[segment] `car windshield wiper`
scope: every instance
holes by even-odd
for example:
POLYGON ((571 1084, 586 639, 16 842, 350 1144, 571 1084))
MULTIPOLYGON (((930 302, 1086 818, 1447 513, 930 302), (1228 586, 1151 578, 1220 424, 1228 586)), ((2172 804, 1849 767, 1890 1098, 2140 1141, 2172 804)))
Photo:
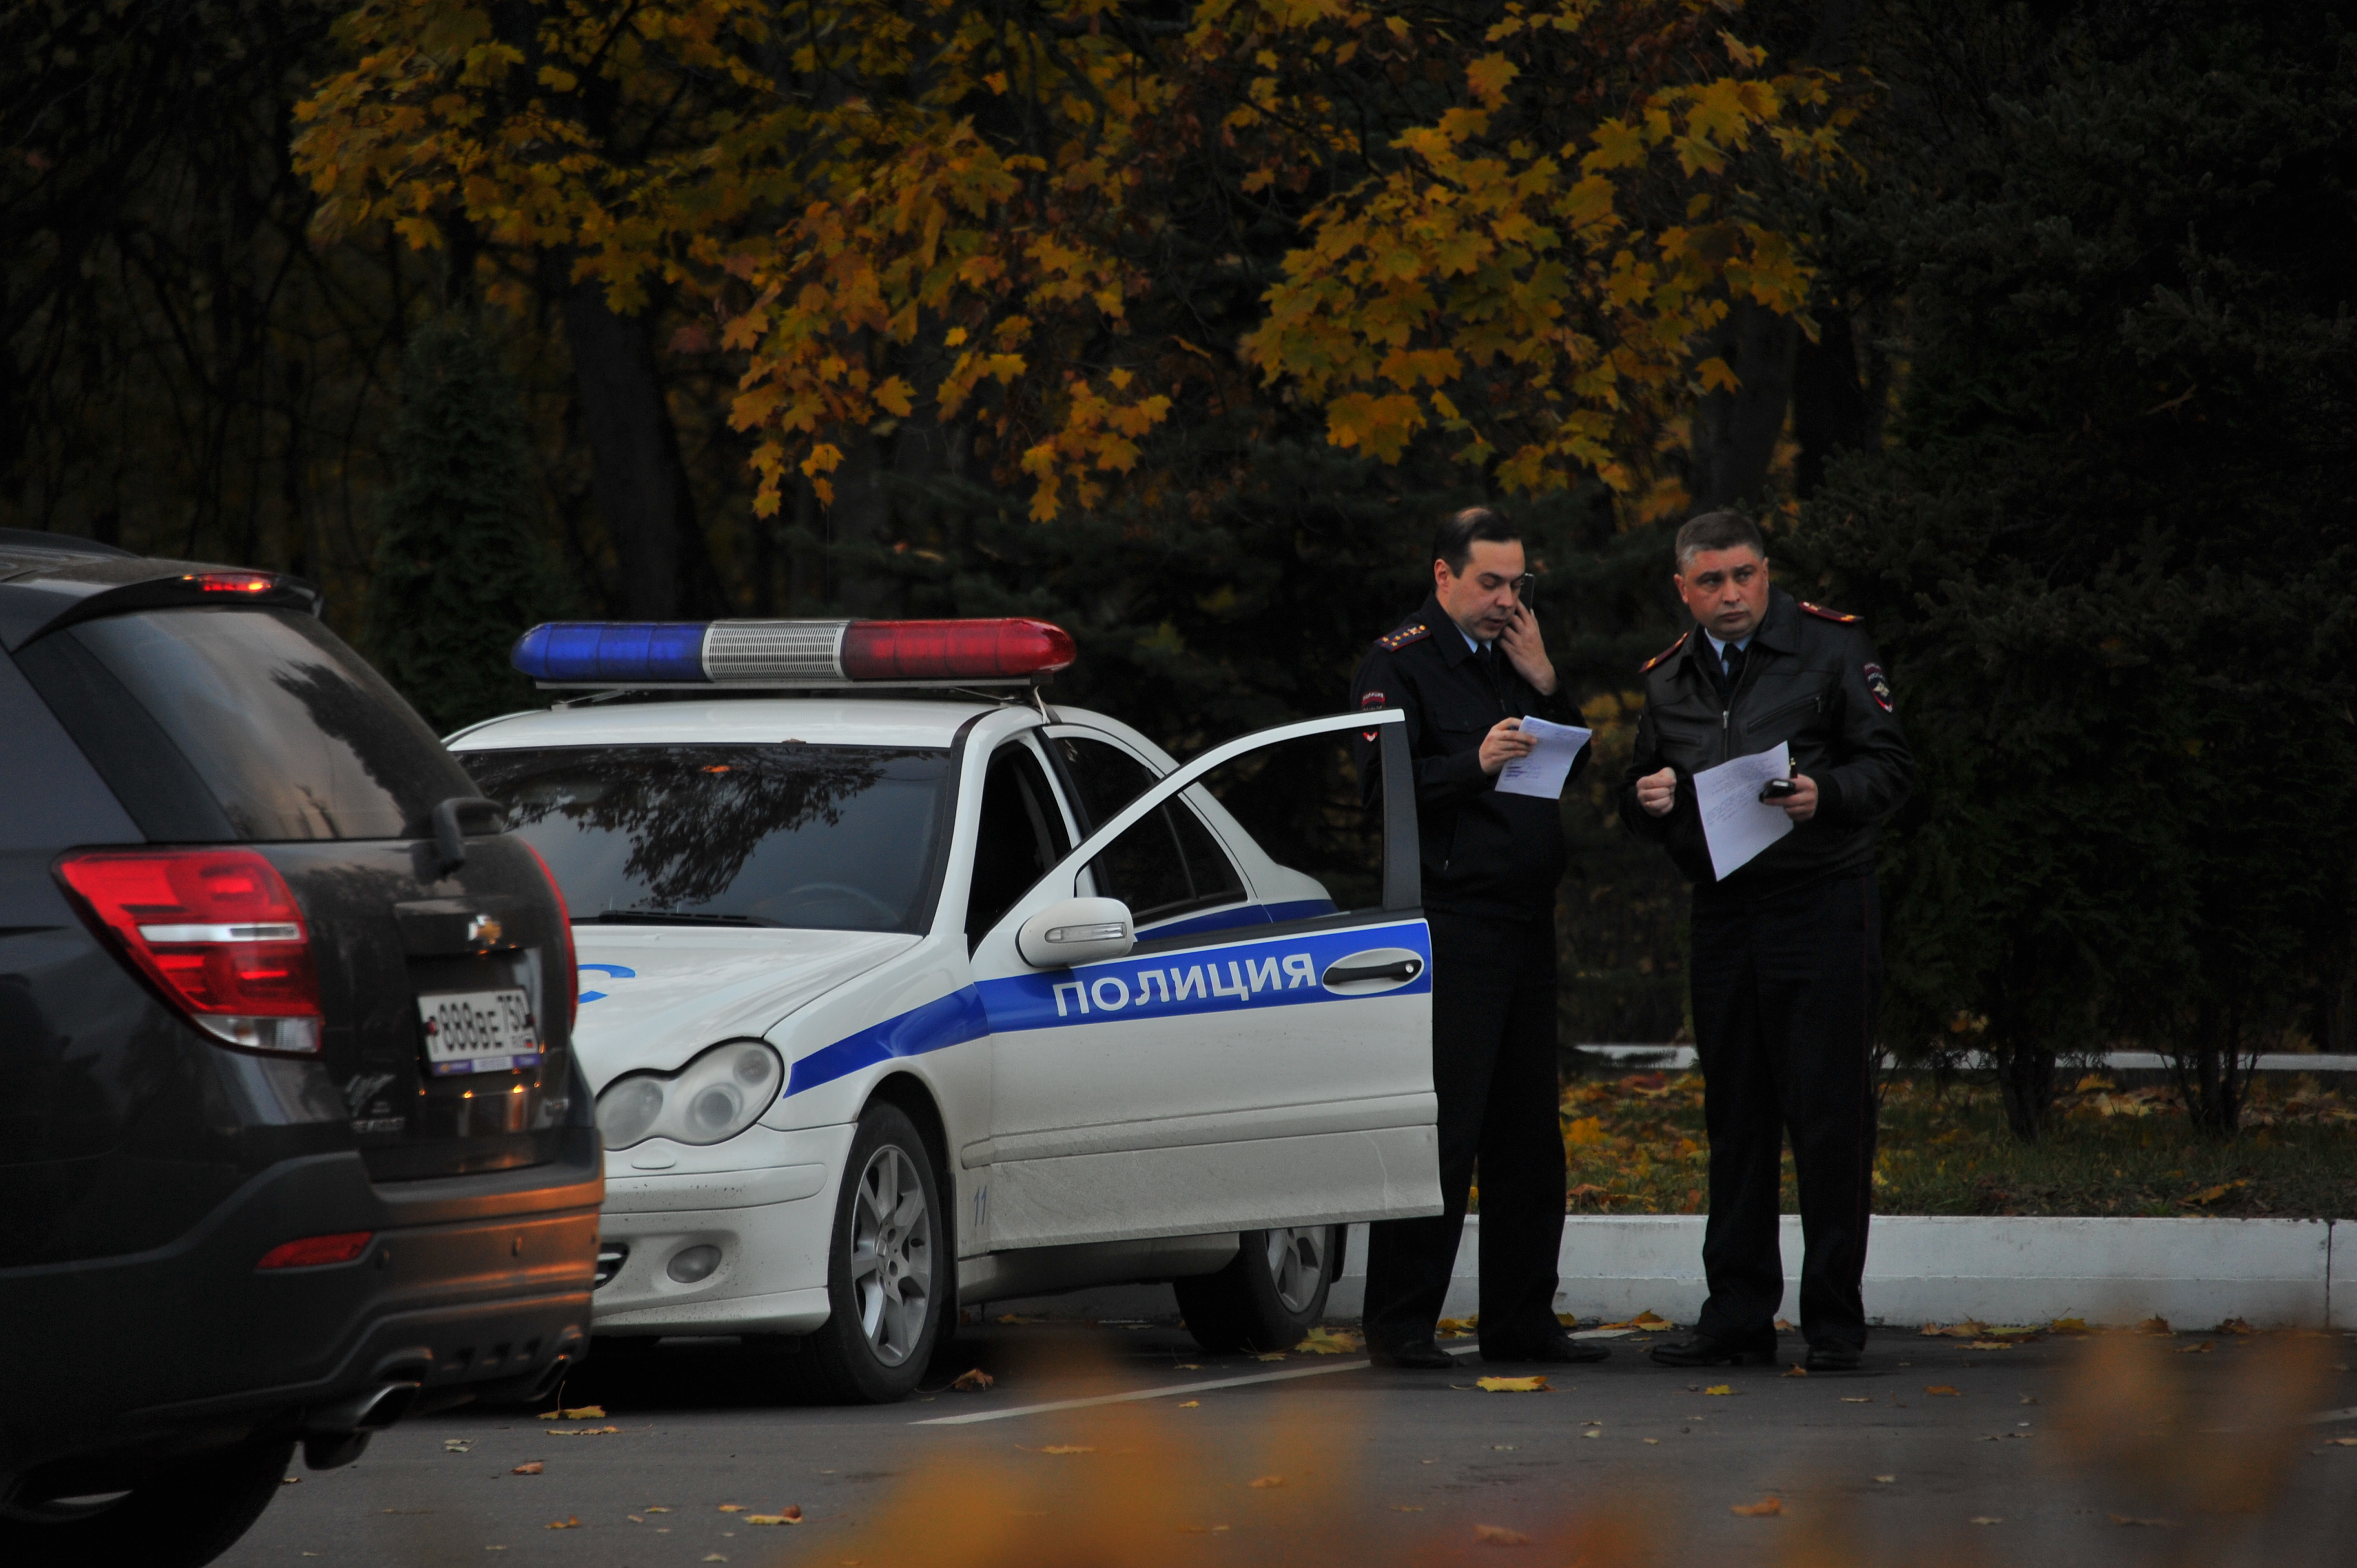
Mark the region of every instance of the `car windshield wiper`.
POLYGON ((779 927, 780 922, 762 917, 740 914, 672 911, 639 908, 606 910, 593 916, 576 917, 573 923, 633 924, 664 924, 779 927))

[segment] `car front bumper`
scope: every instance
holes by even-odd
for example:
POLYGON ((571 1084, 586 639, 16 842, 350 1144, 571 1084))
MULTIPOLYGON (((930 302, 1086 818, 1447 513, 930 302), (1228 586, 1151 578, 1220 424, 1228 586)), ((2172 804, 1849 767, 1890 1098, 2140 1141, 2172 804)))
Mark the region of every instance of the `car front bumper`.
POLYGON ((601 1280, 594 1298, 594 1330, 600 1336, 806 1334, 828 1318, 827 1272, 836 1192, 856 1125, 847 1123, 782 1132, 758 1125, 723 1144, 699 1150, 657 1141, 608 1155, 608 1197, 600 1218, 601 1280), (680 1278, 682 1255, 702 1248, 717 1249, 718 1262, 702 1277, 680 1278))

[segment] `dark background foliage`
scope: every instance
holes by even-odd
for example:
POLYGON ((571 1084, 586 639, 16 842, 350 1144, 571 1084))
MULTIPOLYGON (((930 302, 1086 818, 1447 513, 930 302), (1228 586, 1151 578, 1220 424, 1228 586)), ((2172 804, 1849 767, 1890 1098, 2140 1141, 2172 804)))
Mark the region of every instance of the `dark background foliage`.
MULTIPOLYGON (((1925 783, 1887 839, 1892 988, 1885 1040, 1901 1056, 1995 1053, 2017 1132, 2035 1136, 2072 1053, 2132 1043, 2177 1052, 2206 1122, 2233 1126, 2239 1052, 2350 1043, 2352 657, 2352 191, 2357 137, 2352 38, 2325 5, 2199 0, 1758 0, 1731 22, 1780 56, 1838 68, 1865 105, 1847 185, 1790 198, 1821 274, 1809 325, 1738 310, 1717 341, 1745 384, 1695 402, 1670 458, 1694 506, 1741 502, 1763 513, 1787 583, 1868 619, 1892 667, 1925 783)), ((1318 427, 1231 364, 1211 369, 1201 410, 1152 439, 1115 505, 1041 525, 983 480, 963 432, 918 421, 871 433, 828 511, 804 493, 774 520, 752 514, 744 446, 724 417, 737 366, 673 302, 621 317, 572 284, 561 256, 414 253, 387 238, 310 244, 311 195, 288 170, 291 105, 336 62, 332 5, 215 0, 27 0, 0 15, 0 521, 306 575, 328 587, 331 617, 444 727, 529 699, 489 657, 553 607, 624 616, 1033 613, 1070 627, 1082 652, 1053 696, 1119 714, 1182 753, 1241 730, 1337 705, 1363 646, 1421 602, 1429 529, 1445 509, 1486 497, 1431 452, 1381 467, 1328 448, 1318 427), (485 306, 485 275, 522 309, 485 306)), ((1598 734, 1599 763, 1565 801, 1575 868, 1564 889, 1565 1039, 1663 1041, 1684 1032, 1683 893, 1663 859, 1614 827, 1609 795, 1627 750, 1637 667, 1681 629, 1667 584, 1669 518, 1580 489, 1522 506, 1550 646, 1598 734)), ((1228 345, 1250 324, 1291 233, 1205 174, 1155 253, 1137 328, 1228 345)))

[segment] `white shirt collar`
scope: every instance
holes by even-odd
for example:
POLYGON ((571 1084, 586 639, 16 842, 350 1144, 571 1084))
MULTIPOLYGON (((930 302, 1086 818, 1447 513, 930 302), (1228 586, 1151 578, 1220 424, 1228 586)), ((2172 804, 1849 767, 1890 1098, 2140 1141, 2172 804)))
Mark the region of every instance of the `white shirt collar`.
MULTIPOLYGON (((1706 631, 1705 636, 1713 648, 1715 654, 1723 665, 1727 642, 1706 631)), ((1746 650, 1756 633, 1735 640, 1734 644, 1738 649, 1746 650)))

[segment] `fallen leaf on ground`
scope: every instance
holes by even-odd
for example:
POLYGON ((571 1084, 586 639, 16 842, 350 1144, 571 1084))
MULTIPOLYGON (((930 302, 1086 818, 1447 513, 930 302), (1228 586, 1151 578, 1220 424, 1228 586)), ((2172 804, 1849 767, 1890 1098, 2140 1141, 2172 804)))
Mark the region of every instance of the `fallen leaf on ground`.
POLYGON ((2176 1528, 2174 1522, 2164 1519, 2134 1517, 2114 1513, 2109 1515, 2111 1521, 2116 1525, 2133 1527, 2147 1527, 2170 1529, 2176 1528))
POLYGON ((581 1528, 577 1516, 568 1516, 567 1520, 561 1521, 551 1521, 544 1527, 550 1530, 562 1530, 581 1528))
POLYGON ((546 1421, 598 1419, 606 1417, 607 1412, 601 1406, 592 1405, 583 1407, 557 1410, 540 1413, 536 1419, 546 1421))
POLYGON ((2214 1341, 2205 1340, 2179 1348, 2176 1353, 2182 1354, 2208 1353, 2214 1349, 2214 1341))
POLYGON ((1061 1444, 1051 1444, 1040 1448, 1038 1452, 1053 1455, 1065 1455, 1092 1454, 1098 1450, 1092 1445, 1061 1444))
POLYGON ((2083 1334, 2089 1332, 2089 1327, 2083 1319, 2076 1317, 2063 1317, 2051 1320, 2048 1326, 2050 1331, 2057 1333, 2083 1334))
POLYGON ((514 1466, 510 1474, 529 1476, 542 1474, 544 1470, 544 1462, 533 1461, 514 1466))
POLYGON ((2040 1331, 2034 1326, 1991 1326, 1986 1331, 1988 1335, 1995 1337, 2015 1337, 2033 1335, 2040 1331))
POLYGON ((1872 1396, 1840 1396, 1841 1402, 1846 1402, 1865 1404, 1873 1402, 1872 1396))
POLYGON ((1188 1401, 1180 1403, 1176 1407, 1181 1409, 1189 1409, 1200 1408, 1200 1401, 1188 1401))
POLYGON ((652 1505, 645 1505, 644 1511, 651 1514, 657 1513, 667 1513, 673 1510, 669 1506, 652 1505))
POLYGON ((1286 1359, 1286 1353, 1280 1351, 1258 1354, 1256 1359, 1263 1362, 1281 1362, 1286 1359))
POLYGON ((1968 1522, 1976 1525, 1994 1525, 2000 1524, 2005 1521, 2000 1518, 1986 1516, 1974 1516, 1968 1522))
POLYGON ((1201 1369, 1200 1364, 1183 1363, 1175 1365, 1174 1369, 1189 1370, 1195 1370, 1201 1369))
POLYGON ((1780 1517, 1782 1511, 1780 1498, 1770 1497, 1755 1503, 1731 1506, 1730 1512, 1738 1517, 1780 1517))
POLYGON ((1708 1396, 1733 1396, 1737 1392, 1730 1384, 1710 1385, 1702 1391, 1708 1396))
POLYGON ((1928 1396, 1961 1397, 1961 1391, 1953 1386, 1942 1384, 1943 1385, 1927 1385, 1923 1391, 1928 1396))
POLYGON ((596 1428, 551 1428, 546 1434, 561 1436, 617 1434, 622 1430, 618 1426, 608 1425, 596 1428))
POLYGON ((2351 1446, 2357 1446, 2357 1437, 2328 1439, 2328 1445, 2351 1446))
POLYGON ((799 1505, 789 1505, 775 1515, 748 1515, 746 1523, 760 1526, 799 1525, 804 1522, 802 1512, 799 1505))
POLYGON ((1641 1441, 1648 1445, 1659 1445, 1661 1440, 1656 1438, 1646 1438, 1641 1441))
POLYGON ((1259 1477, 1247 1484, 1251 1489, 1267 1489, 1285 1486, 1285 1477, 1280 1475, 1270 1475, 1259 1477))
POLYGON ((1895 1475, 1882 1475, 1872 1477, 1877 1483, 1885 1484, 1895 1484, 1898 1478, 1895 1475))
POLYGON ((726 1513, 737 1513, 746 1511, 744 1505, 732 1504, 719 1505, 716 1510, 726 1513))
POLYGON ((1600 1438, 1603 1434, 1600 1430, 1588 1430, 1578 1434, 1584 1438, 1600 1438))
POLYGON ((1305 1338, 1293 1348, 1297 1351, 1324 1355, 1352 1353, 1361 1348, 1359 1337, 1347 1331, 1337 1333, 1320 1326, 1312 1328, 1305 1338))
POLYGON ((718 1553, 710 1553, 704 1557, 701 1561, 707 1563, 725 1563, 728 1561, 726 1557, 718 1553))
POLYGON ((1780 1317, 1775 1320, 1773 1326, 1779 1333, 1788 1333, 1795 1331, 1795 1326, 1788 1320, 1780 1317))
POLYGON ((1476 1524, 1473 1528, 1473 1537, 1477 1543, 1497 1546, 1518 1546, 1529 1544, 1530 1537, 1521 1532, 1503 1527, 1476 1524))
POLYGON ((2009 1351, 2017 1347, 2007 1341, 1991 1339, 1969 1341, 1965 1348, 1977 1351, 2009 1351))
POLYGON ((1470 1333, 1478 1319, 1444 1318, 1438 1320, 1436 1326, 1436 1334, 1440 1337, 1464 1337, 1470 1333))
POLYGON ((2156 1315, 2140 1324, 2137 1331, 2144 1334, 2160 1336, 2169 1336, 2174 1332, 2165 1318, 2156 1315))
POLYGON ((457 1438, 444 1439, 444 1446, 447 1452, 463 1453, 468 1452, 470 1446, 471 1440, 457 1438))
POLYGON ((951 1390, 957 1391, 972 1391, 986 1390, 994 1386, 996 1379, 977 1367, 959 1375, 950 1385, 951 1390))
POLYGON ((2191 1196, 2187 1201, 2196 1205, 2209 1205, 2216 1202, 2232 1192, 2249 1184, 2246 1178, 2212 1186, 2191 1196))
POLYGON ((281 1485, 294 1485, 301 1483, 302 1477, 298 1476, 286 1476, 281 1477, 281 1485))
POLYGON ((2248 1335, 2255 1331, 2248 1322, 2239 1317, 2233 1317, 2221 1322, 2212 1332, 2220 1334, 2248 1335))
POLYGON ((1550 1387, 1544 1376, 1540 1375, 1516 1377, 1487 1376, 1478 1379, 1475 1386, 1485 1391, 1508 1391, 1512 1392, 1550 1391, 1550 1387))
POLYGON ((1790 1366, 1786 1371, 1781 1375, 1786 1378, 1805 1378, 1810 1375, 1804 1364, 1796 1363, 1790 1366))
POLYGON ((1960 1324, 1946 1326, 1931 1323, 1924 1324, 1919 1331, 1921 1337, 1941 1337, 1970 1339, 1983 1337, 1987 1332, 1986 1326, 1976 1321, 1969 1320, 1960 1324))

